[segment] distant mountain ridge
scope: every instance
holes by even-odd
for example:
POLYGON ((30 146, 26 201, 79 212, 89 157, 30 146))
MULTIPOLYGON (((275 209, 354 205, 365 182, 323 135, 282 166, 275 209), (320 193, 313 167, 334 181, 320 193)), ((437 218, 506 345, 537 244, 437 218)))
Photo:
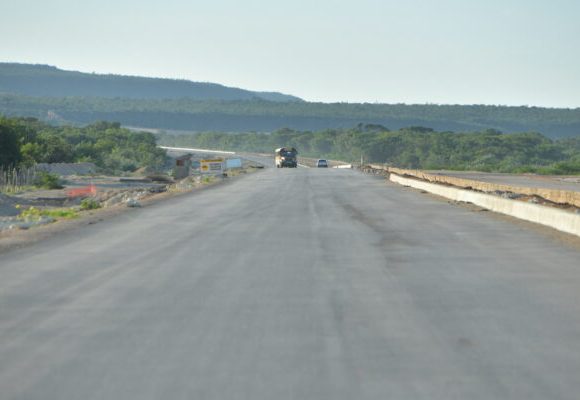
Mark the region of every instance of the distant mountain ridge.
POLYGON ((580 136, 580 108, 562 109, 523 106, 516 107, 485 105, 385 104, 351 103, 316 103, 304 101, 296 97, 270 92, 255 92, 209 83, 198 83, 189 81, 112 75, 100 75, 58 70, 54 67, 38 65, 0 63, 0 115, 32 117, 55 124, 88 124, 100 120, 115 121, 127 126, 195 132, 209 131, 226 132, 270 132, 283 128, 306 131, 345 128, 351 128, 360 124, 377 124, 393 129, 415 126, 429 127, 439 131, 472 132, 492 129, 504 132, 540 132, 551 138, 580 136))
POLYGON ((5 94, 0 93, 0 115, 10 116, 33 117, 56 124, 70 123, 83 125, 103 120, 119 122, 126 126, 196 132, 207 131, 230 132, 271 132, 284 127, 296 130, 311 131, 341 128, 351 128, 359 124, 377 124, 393 129, 415 126, 429 127, 439 131, 467 132, 494 129, 507 133, 514 132, 540 132, 551 138, 567 137, 580 135, 580 109, 551 109, 532 107, 515 107, 472 105, 428 105, 321 103, 299 102, 273 102, 259 99, 230 101, 216 100, 100 98, 94 97, 39 97, 5 94))
POLYGON ((185 98, 195 100, 223 100, 227 101, 256 99, 279 102, 304 101, 297 97, 276 92, 259 92, 229 87, 214 83, 198 82, 184 80, 117 75, 108 75, 62 70, 53 66, 36 64, 0 63, 0 93, 8 93, 28 96, 45 97, 91 97, 114 98, 149 99, 174 99, 185 98))

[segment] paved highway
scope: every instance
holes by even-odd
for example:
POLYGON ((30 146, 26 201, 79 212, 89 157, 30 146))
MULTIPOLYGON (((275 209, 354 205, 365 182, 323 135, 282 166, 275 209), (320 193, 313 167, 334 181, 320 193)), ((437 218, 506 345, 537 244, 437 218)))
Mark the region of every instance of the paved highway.
POLYGON ((485 212, 479 212, 348 170, 271 168, 232 182, 127 213, 0 256, 0 398, 29 400, 152 399, 329 399, 577 399, 580 388, 580 252, 573 241, 560 241, 555 234, 485 212))

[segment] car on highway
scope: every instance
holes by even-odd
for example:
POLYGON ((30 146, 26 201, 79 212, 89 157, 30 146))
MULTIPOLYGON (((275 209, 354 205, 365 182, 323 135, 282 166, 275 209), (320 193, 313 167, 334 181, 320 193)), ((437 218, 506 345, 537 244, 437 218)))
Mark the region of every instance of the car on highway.
POLYGON ((323 159, 318 159, 316 163, 316 167, 319 168, 326 168, 328 167, 328 163, 327 160, 323 159))

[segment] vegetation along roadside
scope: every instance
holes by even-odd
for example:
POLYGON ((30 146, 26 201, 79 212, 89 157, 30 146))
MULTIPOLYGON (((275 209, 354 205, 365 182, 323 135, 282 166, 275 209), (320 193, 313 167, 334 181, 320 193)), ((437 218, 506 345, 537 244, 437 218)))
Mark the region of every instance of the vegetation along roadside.
POLYGON ((269 134, 261 133, 250 133, 232 134, 216 132, 209 132, 194 134, 175 134, 161 133, 157 135, 160 145, 191 147, 270 153, 274 148, 284 146, 295 146, 302 156, 318 158, 338 159, 346 161, 358 161, 363 157, 365 161, 376 163, 386 163, 400 168, 466 170, 489 172, 556 174, 580 174, 580 135, 555 140, 538 133, 530 132, 507 134, 492 129, 467 133, 440 132, 424 127, 410 127, 392 131, 380 125, 359 125, 350 129, 330 129, 319 131, 301 131, 282 129, 269 134))

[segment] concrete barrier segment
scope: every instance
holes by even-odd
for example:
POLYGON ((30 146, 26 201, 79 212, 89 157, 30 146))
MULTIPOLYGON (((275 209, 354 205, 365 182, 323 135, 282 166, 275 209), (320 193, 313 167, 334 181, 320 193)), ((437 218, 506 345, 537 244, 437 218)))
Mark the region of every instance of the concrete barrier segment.
POLYGON ((345 164, 343 165, 338 165, 333 167, 333 168, 340 169, 352 169, 353 167, 353 165, 351 164, 345 164))
POLYGON ((172 151, 181 151, 185 152, 202 153, 228 154, 236 154, 235 152, 229 151, 214 150, 208 149, 191 148, 175 147, 162 146, 158 146, 159 148, 172 151))
POLYGON ((560 231, 575 235, 580 237, 580 214, 577 214, 555 208, 543 206, 536 204, 503 198, 496 196, 475 191, 446 186, 438 184, 401 176, 391 172, 389 180, 396 183, 422 190, 456 201, 471 203, 486 209, 528 221, 551 227, 560 231))
POLYGON ((461 188, 468 188, 484 192, 510 192, 525 195, 535 195, 555 203, 572 205, 576 207, 580 207, 580 192, 565 190, 518 186, 492 183, 435 174, 432 174, 419 170, 402 169, 393 167, 386 167, 378 165, 370 165, 371 168, 375 168, 382 169, 401 176, 409 176, 430 182, 450 185, 461 188))

